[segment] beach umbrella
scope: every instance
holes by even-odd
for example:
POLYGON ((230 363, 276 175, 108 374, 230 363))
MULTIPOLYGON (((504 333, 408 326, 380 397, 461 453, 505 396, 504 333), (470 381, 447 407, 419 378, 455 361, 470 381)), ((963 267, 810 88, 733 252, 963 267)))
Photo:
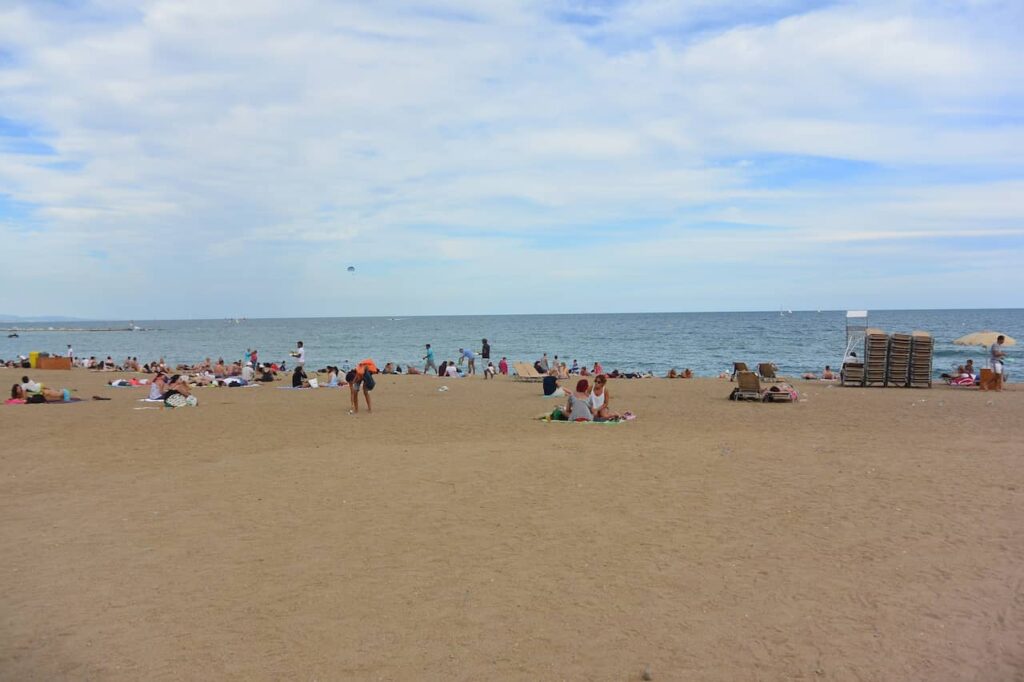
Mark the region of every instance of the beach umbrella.
POLYGON ((1016 344, 1015 340, 1007 335, 994 331, 979 331, 964 336, 954 340, 953 344, 965 346, 990 346, 996 343, 997 337, 1001 335, 1005 336, 1004 345, 1011 346, 1016 344))

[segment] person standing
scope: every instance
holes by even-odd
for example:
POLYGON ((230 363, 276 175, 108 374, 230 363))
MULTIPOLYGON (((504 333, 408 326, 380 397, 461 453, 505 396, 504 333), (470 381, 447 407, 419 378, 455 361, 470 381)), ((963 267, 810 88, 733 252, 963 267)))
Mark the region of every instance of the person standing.
POLYGON ((509 372, 509 368, 507 359, 504 355, 500 361, 498 367, 500 374, 507 376, 509 372))
POLYGON ((253 369, 256 369, 258 366, 258 352, 256 348, 252 349, 250 358, 253 369))
POLYGON ((66 356, 72 363, 73 365, 74 358, 74 354, 73 349, 71 344, 67 344, 67 347, 66 356))
POLYGON ((546 374, 549 370, 549 361, 546 352, 544 352, 541 359, 538 362, 541 372, 546 374))
POLYGON ((1005 336, 1000 334, 996 339, 996 343, 992 344, 990 348, 990 365, 994 375, 993 381, 991 385, 991 390, 1002 390, 1004 375, 1004 362, 1005 354, 1004 350, 1005 336))
POLYGON ((423 373, 426 375, 431 368, 436 372, 438 371, 435 361, 434 353, 429 343, 425 345, 426 351, 426 355, 422 358, 425 362, 423 373))
POLYGON ((482 345, 481 349, 480 356, 482 360, 482 365, 486 366, 489 362, 491 357, 491 349, 487 339, 485 337, 482 341, 482 345))
POLYGON ((296 350, 291 353, 291 355, 295 360, 296 364, 301 367, 304 367, 305 361, 305 354, 306 354, 303 341, 299 340, 301 341, 297 341, 297 345, 296 350))

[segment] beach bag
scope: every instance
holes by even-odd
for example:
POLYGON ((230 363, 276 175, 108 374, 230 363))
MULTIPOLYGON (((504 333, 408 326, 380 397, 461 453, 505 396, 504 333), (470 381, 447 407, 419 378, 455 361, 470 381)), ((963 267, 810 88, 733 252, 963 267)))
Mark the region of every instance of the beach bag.
POLYGON ((187 397, 179 393, 173 393, 167 397, 164 401, 165 406, 173 408, 182 407, 188 404, 187 401, 187 397))
POLYGON ((318 379, 314 377, 315 378, 310 378, 308 381, 310 388, 318 388, 319 386, 318 379))
POLYGON ((367 367, 364 372, 363 384, 366 390, 370 391, 374 390, 376 383, 373 377, 373 372, 367 367))

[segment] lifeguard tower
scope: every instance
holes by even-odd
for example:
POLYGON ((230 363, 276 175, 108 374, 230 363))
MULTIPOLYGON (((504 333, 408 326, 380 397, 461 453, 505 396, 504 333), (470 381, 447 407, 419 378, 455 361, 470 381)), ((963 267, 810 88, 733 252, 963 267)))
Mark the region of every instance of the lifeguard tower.
POLYGON ((842 364, 841 377, 842 385, 863 385, 864 379, 864 361, 863 357, 868 326, 868 310, 851 310, 846 312, 846 346, 842 364))

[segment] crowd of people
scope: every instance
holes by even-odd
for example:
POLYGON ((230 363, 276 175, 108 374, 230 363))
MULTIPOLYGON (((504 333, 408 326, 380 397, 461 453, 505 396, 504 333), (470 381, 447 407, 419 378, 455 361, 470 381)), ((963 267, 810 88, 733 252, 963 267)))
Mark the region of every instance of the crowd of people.
MULTIPOLYGON (((111 356, 76 358, 70 343, 65 353, 74 366, 97 371, 119 371, 155 375, 150 379, 134 377, 107 382, 112 386, 149 386, 149 399, 166 401, 176 396, 194 400, 191 388, 212 385, 236 387, 279 381, 280 376, 289 372, 287 362, 260 362, 258 349, 248 348, 241 359, 228 362, 221 356, 215 361, 207 357, 193 364, 179 364, 172 368, 163 358, 140 364, 137 357, 129 356, 117 364, 111 356)), ((306 370, 306 349, 303 341, 298 341, 289 355, 293 364, 291 371, 291 388, 349 387, 353 414, 358 413, 360 392, 368 412, 372 410, 370 392, 375 385, 374 374, 435 375, 446 379, 476 376, 478 359, 485 380, 515 373, 505 355, 495 364, 492 359, 490 342, 484 337, 479 352, 465 346, 458 349, 457 360, 445 359, 438 365, 432 344, 426 343, 422 371, 416 365, 387 362, 380 370, 371 358, 351 366, 347 361, 341 365, 328 365, 309 376, 306 370), (319 374, 326 374, 326 380, 320 381, 319 374)), ((564 412, 570 419, 587 420, 604 420, 618 418, 609 408, 610 397, 606 389, 608 379, 653 377, 652 373, 608 371, 597 361, 589 368, 573 359, 571 365, 555 355, 550 359, 545 351, 533 364, 533 368, 542 378, 543 395, 568 398, 564 412), (580 376, 573 391, 565 391, 557 382, 580 376)), ((12 387, 9 402, 65 402, 73 400, 70 390, 45 387, 26 378, 12 387)), ((1004 336, 991 346, 989 366, 994 376, 986 388, 1000 391, 1005 375, 1004 336)), ((980 380, 972 359, 944 376, 953 385, 975 385, 980 380)), ((837 380, 838 376, 827 364, 821 374, 805 373, 803 379, 837 380)), ((672 368, 664 376, 669 379, 688 379, 695 376, 690 368, 679 370, 672 368)), ((0 362, 0 366, 20 367, 29 365, 27 357, 20 356, 16 361, 0 362)))

